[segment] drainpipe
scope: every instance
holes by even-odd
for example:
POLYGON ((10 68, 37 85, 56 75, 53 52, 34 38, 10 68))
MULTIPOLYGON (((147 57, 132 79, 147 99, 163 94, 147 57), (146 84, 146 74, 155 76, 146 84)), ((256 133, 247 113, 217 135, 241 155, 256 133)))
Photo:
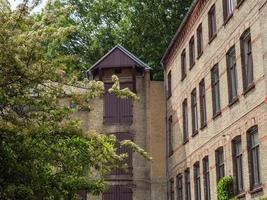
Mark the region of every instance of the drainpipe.
POLYGON ((167 98, 166 89, 167 87, 166 82, 167 78, 166 80, 166 75, 164 65, 162 62, 160 63, 162 67, 164 70, 164 88, 165 104, 165 137, 166 135, 165 144, 165 151, 166 155, 165 156, 166 178, 166 199, 168 200, 168 146, 167 139, 168 141, 167 136, 168 138, 167 131, 167 98))

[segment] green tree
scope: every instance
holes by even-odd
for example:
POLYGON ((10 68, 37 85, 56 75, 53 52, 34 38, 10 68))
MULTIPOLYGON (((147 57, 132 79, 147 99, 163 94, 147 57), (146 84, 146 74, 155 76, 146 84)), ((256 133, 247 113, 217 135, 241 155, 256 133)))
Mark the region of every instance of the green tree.
POLYGON ((163 80, 163 72, 160 61, 171 39, 174 35, 185 14, 188 10, 192 0, 145 0, 141 1, 137 0, 89 0, 85 1, 79 0, 58 0, 49 5, 50 9, 56 9, 59 7, 71 7, 72 9, 69 16, 65 20, 65 24, 72 25, 77 27, 76 32, 72 34, 68 41, 62 46, 62 50, 68 53, 74 54, 78 56, 75 65, 69 65, 69 71, 77 70, 83 72, 98 60, 101 56, 118 43, 122 44, 130 51, 139 57, 153 68, 152 78, 156 80, 163 80))
MULTIPOLYGON (((0 0, 0 126, 0 199, 18 199, 22 200, 27 199, 75 199, 78 191, 86 189, 89 193, 98 194, 104 190, 105 184, 103 177, 115 166, 122 167, 119 163, 128 155, 116 155, 115 138, 92 132, 86 133, 80 127, 80 122, 71 117, 73 112, 77 112, 79 108, 89 109, 90 100, 102 95, 104 90, 103 83, 94 81, 77 82, 75 76, 70 73, 65 73, 69 65, 75 61, 75 54, 65 54, 60 50, 72 34, 76 31, 76 27, 64 22, 71 8, 66 6, 51 10, 47 9, 40 15, 30 15, 31 11, 37 3, 31 4, 27 0, 14 11, 11 10, 7 1, 0 0), (66 97, 76 102, 78 106, 76 110, 60 105, 60 100, 66 97), (81 88, 79 94, 70 92, 66 85, 73 84, 81 88)), ((119 90, 119 83, 117 78, 113 77, 115 84, 110 91, 119 97, 137 99, 136 95, 128 90, 119 90)), ((146 157, 148 157, 146 153, 131 141, 123 141, 121 145, 128 145, 146 157)))

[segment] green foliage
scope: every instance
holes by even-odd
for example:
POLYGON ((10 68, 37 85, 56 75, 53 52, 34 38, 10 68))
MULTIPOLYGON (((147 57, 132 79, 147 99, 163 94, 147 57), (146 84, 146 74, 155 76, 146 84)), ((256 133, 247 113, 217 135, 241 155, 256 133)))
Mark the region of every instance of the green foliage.
POLYGON ((226 177, 221 178, 218 183, 217 188, 217 196, 218 200, 230 200, 230 199, 234 200, 233 189, 233 178, 229 176, 224 176, 226 177))
POLYGON ((152 78, 156 80, 163 80, 163 70, 160 64, 160 61, 171 39, 174 35, 185 14, 188 10, 192 0, 171 0, 166 1, 158 0, 145 0, 141 1, 137 0, 89 0, 85 1, 69 0, 55 0, 45 8, 51 12, 56 13, 61 7, 69 8, 65 18, 58 18, 59 23, 64 23, 64 27, 73 26, 77 29, 59 49, 67 54, 76 55, 75 65, 68 65, 68 71, 78 70, 79 72, 83 72, 87 69, 105 54, 109 50, 114 46, 119 43, 121 44, 153 68, 153 74, 152 78))
MULTIPOLYGON (((29 15, 32 9, 26 1, 13 12, 5 1, 0 1, 0 115, 0 199, 7 200, 72 199, 76 199, 76 193, 81 190, 86 190, 90 193, 97 194, 103 191, 105 186, 104 177, 113 167, 120 166, 126 155, 116 155, 115 138, 93 132, 85 132, 80 126, 80 122, 71 117, 76 110, 60 104, 61 98, 67 98, 77 103, 80 108, 87 107, 91 100, 102 95, 104 91, 103 83, 95 81, 76 82, 77 78, 71 73, 65 73, 68 69, 69 64, 74 62, 76 55, 63 53, 60 49, 69 38, 77 29, 61 20, 65 19, 71 9, 67 7, 58 8, 57 12, 47 9, 40 15, 29 15), (78 92, 73 90, 70 84, 79 86, 78 92)), ((131 91, 120 91, 118 79, 114 77, 115 85, 113 89, 119 97, 138 99, 131 91)))

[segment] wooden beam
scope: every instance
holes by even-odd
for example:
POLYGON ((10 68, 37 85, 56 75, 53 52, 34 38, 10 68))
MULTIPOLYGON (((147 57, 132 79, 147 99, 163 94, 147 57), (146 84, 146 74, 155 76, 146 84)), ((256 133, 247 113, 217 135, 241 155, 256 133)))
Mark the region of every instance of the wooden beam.
POLYGON ((136 68, 134 65, 132 68, 132 76, 133 88, 133 92, 137 93, 136 92, 136 68))
POLYGON ((101 67, 99 69, 99 81, 102 81, 103 77, 103 71, 101 67))

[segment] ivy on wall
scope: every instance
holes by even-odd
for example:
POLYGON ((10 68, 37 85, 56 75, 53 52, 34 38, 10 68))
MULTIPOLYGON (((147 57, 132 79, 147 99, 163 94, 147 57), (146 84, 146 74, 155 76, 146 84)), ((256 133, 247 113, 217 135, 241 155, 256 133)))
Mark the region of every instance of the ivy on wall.
POLYGON ((219 180, 217 187, 217 196, 218 200, 234 200, 235 198, 234 199, 233 186, 233 178, 229 176, 227 176, 223 177, 223 178, 219 180))

